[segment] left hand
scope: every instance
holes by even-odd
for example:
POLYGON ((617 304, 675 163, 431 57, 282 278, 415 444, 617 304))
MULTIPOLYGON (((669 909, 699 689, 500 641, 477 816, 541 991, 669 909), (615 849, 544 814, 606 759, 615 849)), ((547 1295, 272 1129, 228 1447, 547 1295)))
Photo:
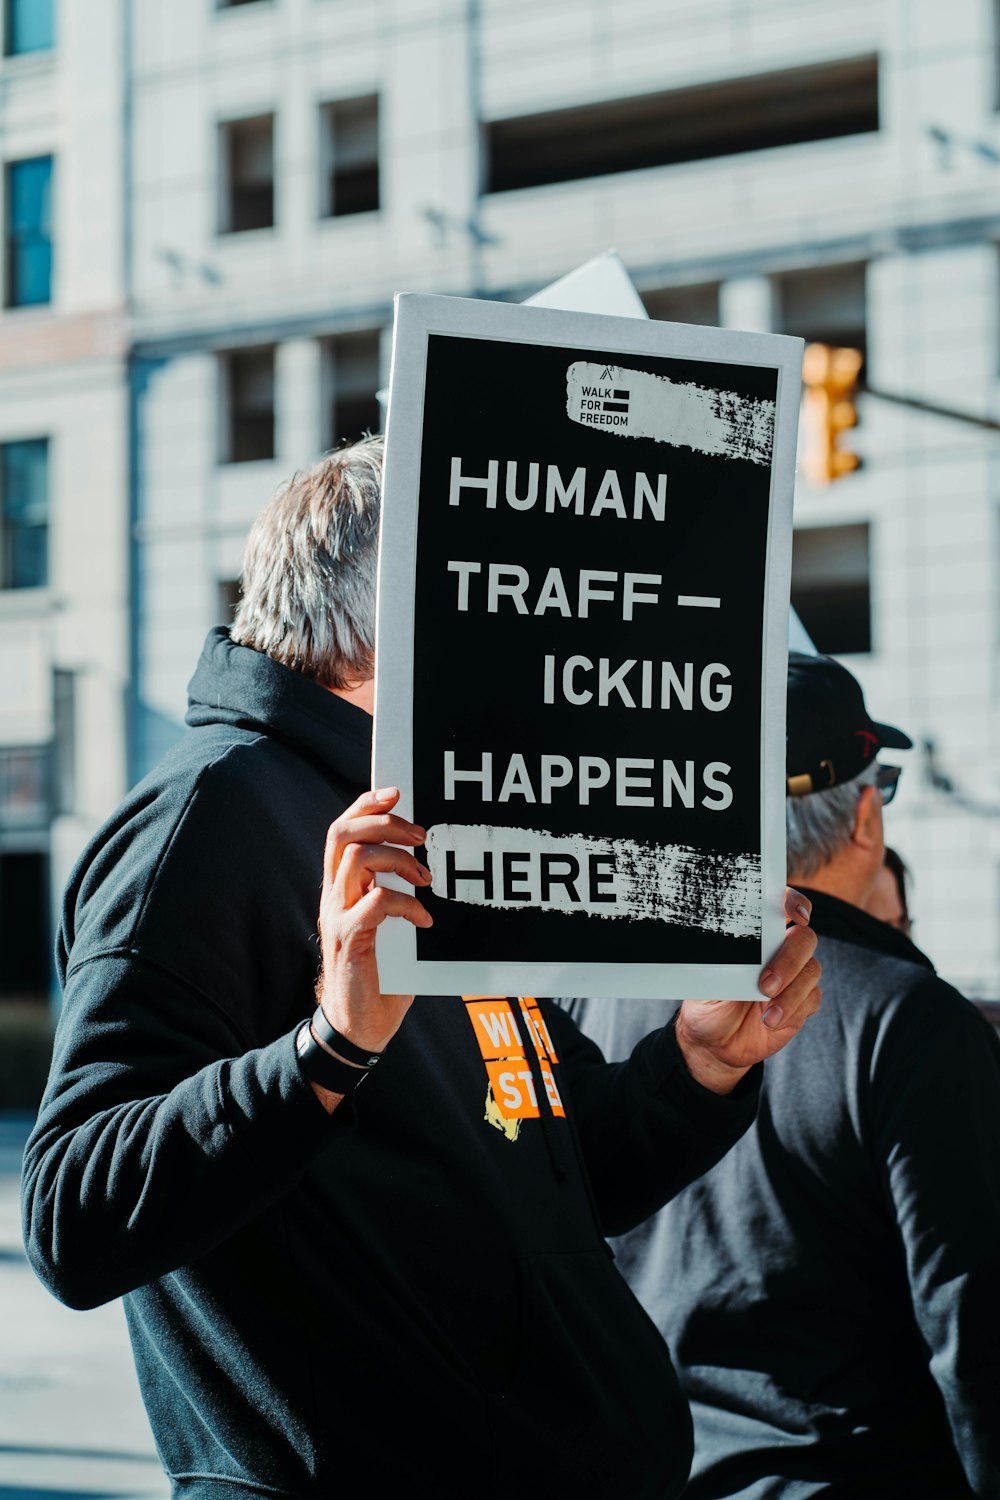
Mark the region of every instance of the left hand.
POLYGON ((785 913, 790 925, 782 945, 763 972, 757 985, 768 998, 760 1002, 684 1001, 674 1029, 690 1075, 703 1086, 719 1094, 730 1093, 749 1068, 783 1048, 820 1005, 821 993, 818 987, 821 966, 813 956, 818 940, 808 924, 811 907, 806 897, 788 887, 785 894, 785 913))

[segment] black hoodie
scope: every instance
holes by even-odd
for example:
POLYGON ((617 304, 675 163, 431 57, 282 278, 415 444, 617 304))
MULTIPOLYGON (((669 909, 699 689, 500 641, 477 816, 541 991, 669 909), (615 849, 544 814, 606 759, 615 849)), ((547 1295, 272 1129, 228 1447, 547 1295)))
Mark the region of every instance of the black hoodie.
MULTIPOLYGON (((1000 1497, 1000 1041, 973 1006, 936 975, 928 958, 891 926, 826 893, 808 890, 823 972, 823 1007, 791 1045, 769 1061, 755 1125, 721 1163, 618 1245, 619 1265, 672 1346, 692 1406, 697 1448, 689 1499, 802 1500, 808 1496, 926 1500, 1000 1497)), ((572 1012, 612 1057, 623 1055, 641 1033, 643 1004, 627 1014, 594 1000, 571 1002, 572 1012)))
POLYGON ((215 630, 190 687, 189 731, 95 837, 69 880, 58 949, 65 998, 49 1085, 25 1156, 25 1238, 34 1268, 57 1297, 82 1308, 123 1295, 141 1383, 161 1456, 179 1497, 336 1496, 346 1484, 416 1496, 670 1497, 679 1493, 691 1461, 690 1421, 664 1346, 613 1266, 601 1235, 633 1225, 720 1157, 753 1118, 758 1078, 721 1100, 688 1077, 669 1025, 645 1041, 629 1063, 610 1067, 557 1008, 451 997, 418 998, 377 1071, 329 1118, 298 1068, 293 1036, 311 1009, 319 954, 315 928, 326 827, 369 781, 370 719, 362 711, 215 630), (495 1057, 512 1058, 500 1100, 522 1093, 522 1112, 505 1118, 487 1072, 495 1057))

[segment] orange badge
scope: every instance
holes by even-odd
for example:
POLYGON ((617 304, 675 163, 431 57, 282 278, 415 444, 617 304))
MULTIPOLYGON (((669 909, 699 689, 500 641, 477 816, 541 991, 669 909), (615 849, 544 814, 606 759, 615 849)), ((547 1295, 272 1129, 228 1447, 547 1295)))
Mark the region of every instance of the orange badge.
POLYGON ((525 1058, 523 1039, 512 1007, 506 997, 463 997, 484 1059, 525 1058))
POLYGON ((553 1116, 558 1117, 565 1117, 565 1111, 555 1081, 553 1074, 549 1068, 543 1064, 541 1072, 544 1085, 553 1116))
POLYGON ((502 1116, 507 1119, 537 1118, 540 1113, 534 1081, 525 1060, 487 1061, 487 1070, 495 1102, 502 1116))
POLYGON ((558 1060, 549 1030, 534 997, 519 997, 522 1013, 535 1044, 536 1050, 541 1061, 548 1060, 557 1065, 558 1060))

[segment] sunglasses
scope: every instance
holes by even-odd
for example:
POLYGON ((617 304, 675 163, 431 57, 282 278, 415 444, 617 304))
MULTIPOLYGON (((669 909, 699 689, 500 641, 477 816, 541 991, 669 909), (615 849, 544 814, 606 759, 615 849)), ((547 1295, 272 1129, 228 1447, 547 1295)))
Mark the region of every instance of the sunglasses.
POLYGON ((903 767, 878 764, 875 784, 880 791, 883 806, 887 806, 894 798, 903 767))

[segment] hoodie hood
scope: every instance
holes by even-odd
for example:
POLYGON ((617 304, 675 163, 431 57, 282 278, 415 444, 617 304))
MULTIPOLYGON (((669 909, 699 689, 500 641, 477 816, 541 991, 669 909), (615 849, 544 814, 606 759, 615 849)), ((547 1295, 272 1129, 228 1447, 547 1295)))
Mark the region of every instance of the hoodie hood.
POLYGON ((263 730, 320 760, 327 768, 363 787, 370 786, 372 718, 362 709, 254 649, 233 643, 225 626, 210 630, 199 662, 188 687, 189 704, 184 720, 191 728, 223 723, 248 730, 263 730))

